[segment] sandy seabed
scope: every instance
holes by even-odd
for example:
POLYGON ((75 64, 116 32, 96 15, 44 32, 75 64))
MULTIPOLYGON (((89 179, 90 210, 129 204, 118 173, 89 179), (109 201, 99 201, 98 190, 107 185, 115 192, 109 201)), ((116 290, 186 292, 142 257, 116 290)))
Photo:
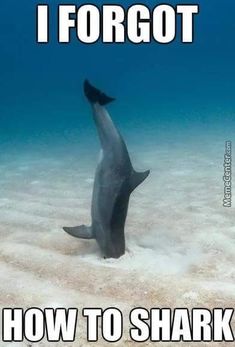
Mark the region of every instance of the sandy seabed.
MULTIPOLYGON (((85 307, 105 307, 114 306, 120 308, 124 315, 125 326, 123 339, 115 345, 126 346, 146 346, 150 345, 167 346, 222 346, 227 344, 219 343, 153 343, 147 342, 138 344, 131 341, 128 332, 128 314, 133 307, 167 307, 171 308, 194 307, 234 307, 235 299, 235 209, 222 207, 223 193, 223 167, 224 141, 213 141, 188 145, 156 146, 147 145, 141 149, 137 146, 132 148, 134 167, 140 170, 151 169, 151 176, 132 194, 126 227, 127 253, 119 260, 103 260, 95 241, 84 241, 73 238, 63 232, 62 227, 90 223, 90 209, 93 180, 96 163, 86 152, 68 153, 60 155, 47 152, 42 154, 38 151, 16 153, 4 152, 0 167, 0 307, 76 307, 80 310, 85 307)), ((93 345, 86 342, 86 332, 85 319, 80 319, 75 343, 53 343, 49 345, 70 347, 93 345)), ((30 346, 28 342, 11 344, 0 342, 0 346, 30 346)), ((106 346, 110 345, 100 338, 94 346, 106 346)), ((48 342, 42 341, 34 346, 48 346, 48 342)))

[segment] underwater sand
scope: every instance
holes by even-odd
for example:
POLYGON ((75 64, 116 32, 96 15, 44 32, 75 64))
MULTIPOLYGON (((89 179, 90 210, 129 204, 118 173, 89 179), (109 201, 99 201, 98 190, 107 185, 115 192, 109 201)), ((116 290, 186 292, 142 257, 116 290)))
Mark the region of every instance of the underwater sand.
MULTIPOLYGON (((235 217, 234 208, 227 209, 222 207, 223 191, 223 167, 224 141, 216 137, 204 138, 186 141, 182 144, 162 142, 154 145, 152 139, 142 147, 141 143, 132 145, 130 152, 134 167, 139 170, 151 169, 151 176, 132 194, 126 227, 127 253, 119 260, 103 260, 95 241, 85 241, 69 237, 61 227, 90 223, 90 210, 92 189, 96 160, 88 148, 71 152, 69 148, 57 152, 32 149, 17 151, 4 150, 0 166, 0 307, 76 307, 80 309, 87 307, 103 307, 116 306, 123 310, 125 326, 123 339, 118 343, 112 345, 131 346, 137 345, 128 338, 128 313, 134 307, 201 307, 210 308, 235 306, 235 217)), ((85 319, 80 321, 76 342, 72 343, 49 344, 53 346, 86 346, 85 319)), ((158 343, 159 346, 196 346, 192 343, 158 343)), ((29 343, 5 344, 1 342, 0 346, 29 346, 29 343)), ((223 343, 196 343, 201 346, 223 346, 223 343)), ((101 339, 94 346, 104 346, 109 345, 101 339)), ((49 346, 47 342, 42 341, 34 346, 49 346)), ((92 152, 98 155, 98 148, 93 147, 92 152)), ((137 346, 147 346, 152 344, 147 342, 137 346)))

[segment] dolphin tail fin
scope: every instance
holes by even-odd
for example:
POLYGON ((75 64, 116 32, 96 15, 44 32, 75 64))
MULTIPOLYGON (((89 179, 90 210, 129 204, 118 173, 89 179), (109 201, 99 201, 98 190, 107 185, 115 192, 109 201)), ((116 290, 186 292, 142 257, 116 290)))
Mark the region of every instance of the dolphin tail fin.
POLYGON ((150 170, 148 170, 144 172, 138 172, 134 171, 132 176, 131 179, 131 191, 132 191, 138 186, 149 176, 150 172, 150 170))
POLYGON ((63 230, 67 232, 69 234, 75 237, 83 239, 93 239, 94 237, 92 229, 92 227, 84 226, 86 225, 80 225, 82 226, 72 227, 63 227, 63 230))
POLYGON ((114 98, 108 96, 102 92, 98 89, 91 85, 88 80, 85 80, 84 83, 84 93, 87 98, 91 104, 99 103, 102 107, 103 106, 115 100, 114 98))

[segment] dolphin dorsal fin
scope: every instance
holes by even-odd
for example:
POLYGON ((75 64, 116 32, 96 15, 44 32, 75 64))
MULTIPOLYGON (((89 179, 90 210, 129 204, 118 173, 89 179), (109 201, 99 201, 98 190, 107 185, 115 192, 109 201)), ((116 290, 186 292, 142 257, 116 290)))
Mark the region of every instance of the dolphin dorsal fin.
POLYGON ((150 170, 148 170, 144 172, 139 172, 133 171, 133 174, 132 174, 130 182, 131 190, 132 191, 144 181, 148 176, 150 172, 150 170))

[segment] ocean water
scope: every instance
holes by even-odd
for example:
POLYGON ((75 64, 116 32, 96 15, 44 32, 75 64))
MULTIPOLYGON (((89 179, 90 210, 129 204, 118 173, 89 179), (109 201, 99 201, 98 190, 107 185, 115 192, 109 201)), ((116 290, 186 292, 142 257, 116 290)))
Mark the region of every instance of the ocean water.
MULTIPOLYGON (((235 5, 232 0, 211 2, 199 0, 200 12, 195 21, 195 43, 187 45, 180 44, 179 39, 168 45, 101 44, 85 45, 77 42, 74 36, 70 45, 57 44, 55 36, 56 28, 55 17, 51 21, 51 42, 47 45, 37 45, 35 39, 35 15, 36 1, 13 1, 0 3, 0 239, 0 307, 84 307, 95 306, 104 308, 115 305, 122 309, 125 317, 133 306, 154 307, 233 307, 235 300, 235 208, 223 208, 223 185, 225 141, 234 140, 235 126, 235 49, 234 45, 235 25, 235 5), (63 232, 63 225, 89 224, 92 188, 100 146, 90 110, 81 88, 85 78, 117 100, 107 109, 125 139, 134 167, 140 171, 151 169, 151 176, 132 194, 126 226, 127 252, 120 260, 103 260, 95 242, 73 239, 63 232)), ((85 345, 85 327, 82 327, 77 340, 85 345)), ((59 1, 55 0, 50 6, 53 17, 59 1)), ((126 337, 123 344, 127 346, 135 345, 126 337)), ((96 346, 106 346, 102 339, 96 346)), ((131 1, 121 3, 128 6, 131 1)), ((148 5, 157 4, 151 0, 148 5)))

